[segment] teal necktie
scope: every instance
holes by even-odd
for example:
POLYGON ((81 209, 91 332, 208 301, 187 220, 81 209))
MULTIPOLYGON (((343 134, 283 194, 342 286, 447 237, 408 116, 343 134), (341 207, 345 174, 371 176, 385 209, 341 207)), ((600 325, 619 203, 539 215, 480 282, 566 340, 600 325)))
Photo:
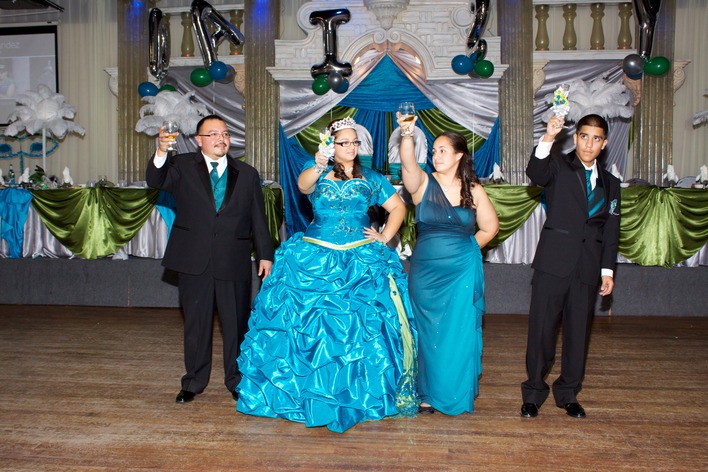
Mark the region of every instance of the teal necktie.
POLYGON ((215 191, 217 183, 218 183, 219 179, 218 170, 217 172, 218 163, 216 162, 211 162, 212 169, 210 173, 210 178, 213 192, 214 191, 215 191))
POLYGON ((218 162, 211 162, 212 169, 210 173, 210 178, 214 197, 215 205, 217 211, 221 208, 225 195, 226 186, 224 181, 219 177, 217 170, 218 162))
POLYGON ((601 189, 597 187, 593 191, 592 184, 592 170, 585 169, 586 179, 587 196, 588 204, 588 215, 591 216, 595 215, 596 213, 600 211, 604 204, 604 197, 603 193, 601 189))

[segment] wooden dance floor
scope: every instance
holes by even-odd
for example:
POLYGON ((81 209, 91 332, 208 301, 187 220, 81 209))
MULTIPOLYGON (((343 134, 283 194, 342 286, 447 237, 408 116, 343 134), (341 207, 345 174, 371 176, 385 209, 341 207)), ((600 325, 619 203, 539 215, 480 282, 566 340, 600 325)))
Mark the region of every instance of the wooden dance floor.
MULTIPOLYGON (((475 414, 450 417, 438 413, 413 419, 395 418, 360 424, 342 435, 284 420, 251 417, 235 412, 234 402, 222 384, 221 335, 216 331, 213 373, 209 387, 190 404, 175 404, 182 368, 182 318, 178 309, 151 309, 0 305, 0 364, 4 373, 0 389, 0 469, 29 471, 80 470, 172 470, 425 471, 708 471, 708 416, 706 412, 708 389, 708 317, 599 317, 595 319, 583 392, 578 397, 589 415, 584 421, 568 417, 549 400, 535 419, 520 419, 520 383, 524 378, 526 315, 487 315, 484 327, 484 368, 475 414)), ((551 377, 557 375, 558 361, 551 377)))

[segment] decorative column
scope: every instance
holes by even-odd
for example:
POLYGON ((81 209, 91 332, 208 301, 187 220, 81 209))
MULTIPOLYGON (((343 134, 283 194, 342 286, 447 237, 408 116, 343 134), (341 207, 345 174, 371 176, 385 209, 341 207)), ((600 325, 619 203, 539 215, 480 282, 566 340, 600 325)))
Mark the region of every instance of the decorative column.
MULTIPOLYGON (((635 122, 633 148, 633 176, 646 180, 653 184, 662 185, 662 176, 668 165, 673 163, 673 115, 674 75, 671 71, 659 77, 644 75, 642 79, 642 98, 634 117, 635 122)), ((663 0, 658 16, 653 38, 652 57, 663 56, 674 62, 674 49, 676 0, 663 0)))
POLYGON ((500 153, 502 169, 510 184, 520 184, 528 180, 525 174, 526 163, 533 148, 533 106, 534 102, 533 85, 533 18, 534 9, 531 0, 500 0, 498 4, 498 35, 504 39, 501 43, 501 63, 513 65, 504 74, 499 83, 500 153))
POLYGON ((140 118, 139 111, 143 103, 138 92, 138 85, 147 80, 148 60, 148 27, 149 7, 147 2, 136 2, 129 0, 119 0, 117 6, 117 19, 118 77, 118 179, 130 182, 144 180, 144 176, 147 160, 155 148, 154 139, 135 131, 135 123, 140 118))
POLYGON ((279 180, 279 90, 278 85, 266 69, 275 65, 275 40, 279 34, 279 0, 245 0, 244 23, 248 27, 244 34, 246 38, 244 46, 246 79, 245 90, 246 130, 245 155, 247 162, 258 169, 263 179, 279 180))

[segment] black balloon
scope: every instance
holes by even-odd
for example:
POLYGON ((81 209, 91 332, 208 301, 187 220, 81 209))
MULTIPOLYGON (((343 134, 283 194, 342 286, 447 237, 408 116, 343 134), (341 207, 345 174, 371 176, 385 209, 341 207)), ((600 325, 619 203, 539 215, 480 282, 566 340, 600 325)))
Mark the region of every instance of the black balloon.
POLYGON ((642 76, 645 60, 640 55, 636 54, 630 54, 624 58, 622 68, 625 73, 631 78, 636 79, 642 76))
POLYGON ((658 12, 661 4, 661 0, 634 0, 635 13, 638 21, 638 54, 645 59, 650 58, 653 44, 653 37, 657 19, 658 12))
POLYGON ((150 11, 149 18, 149 68, 150 72, 156 79, 161 80, 168 71, 170 58, 170 47, 169 24, 168 18, 164 17, 160 9, 154 8, 150 11))
POLYGON ((340 74, 336 72, 331 72, 328 76, 327 82, 332 90, 336 90, 340 88, 344 80, 343 76, 340 74))
POLYGON ((236 46, 243 44, 244 40, 243 34, 239 31, 206 1, 202 0, 194 0, 191 5, 191 13, 193 26, 202 55, 206 70, 218 59, 216 51, 221 42, 226 39, 236 46), (207 25, 207 20, 210 21, 214 30, 212 33, 207 25))
POLYGON ((467 41, 467 48, 472 49, 476 46, 486 24, 488 18, 489 6, 489 0, 476 0, 476 6, 472 5, 470 7, 473 11, 475 15, 468 34, 467 41))

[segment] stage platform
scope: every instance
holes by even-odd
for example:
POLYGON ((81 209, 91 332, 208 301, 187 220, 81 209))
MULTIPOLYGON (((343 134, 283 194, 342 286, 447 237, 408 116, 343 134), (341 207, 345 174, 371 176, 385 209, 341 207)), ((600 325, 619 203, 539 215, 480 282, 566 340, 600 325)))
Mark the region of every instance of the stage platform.
MULTIPOLYGON (((37 258, 0 259, 0 304, 64 305, 77 306, 135 307, 160 307, 167 308, 179 306, 175 274, 164 270, 159 259, 131 257, 127 260, 101 259, 97 260, 37 258)), ((631 264, 618 264, 615 290, 610 310, 607 300, 598 300, 598 315, 671 316, 708 316, 708 266, 671 268, 648 267, 631 264)), ((532 268, 528 265, 484 263, 487 314, 527 314, 530 301, 532 268)), ((258 287, 254 283, 254 294, 258 287)))

